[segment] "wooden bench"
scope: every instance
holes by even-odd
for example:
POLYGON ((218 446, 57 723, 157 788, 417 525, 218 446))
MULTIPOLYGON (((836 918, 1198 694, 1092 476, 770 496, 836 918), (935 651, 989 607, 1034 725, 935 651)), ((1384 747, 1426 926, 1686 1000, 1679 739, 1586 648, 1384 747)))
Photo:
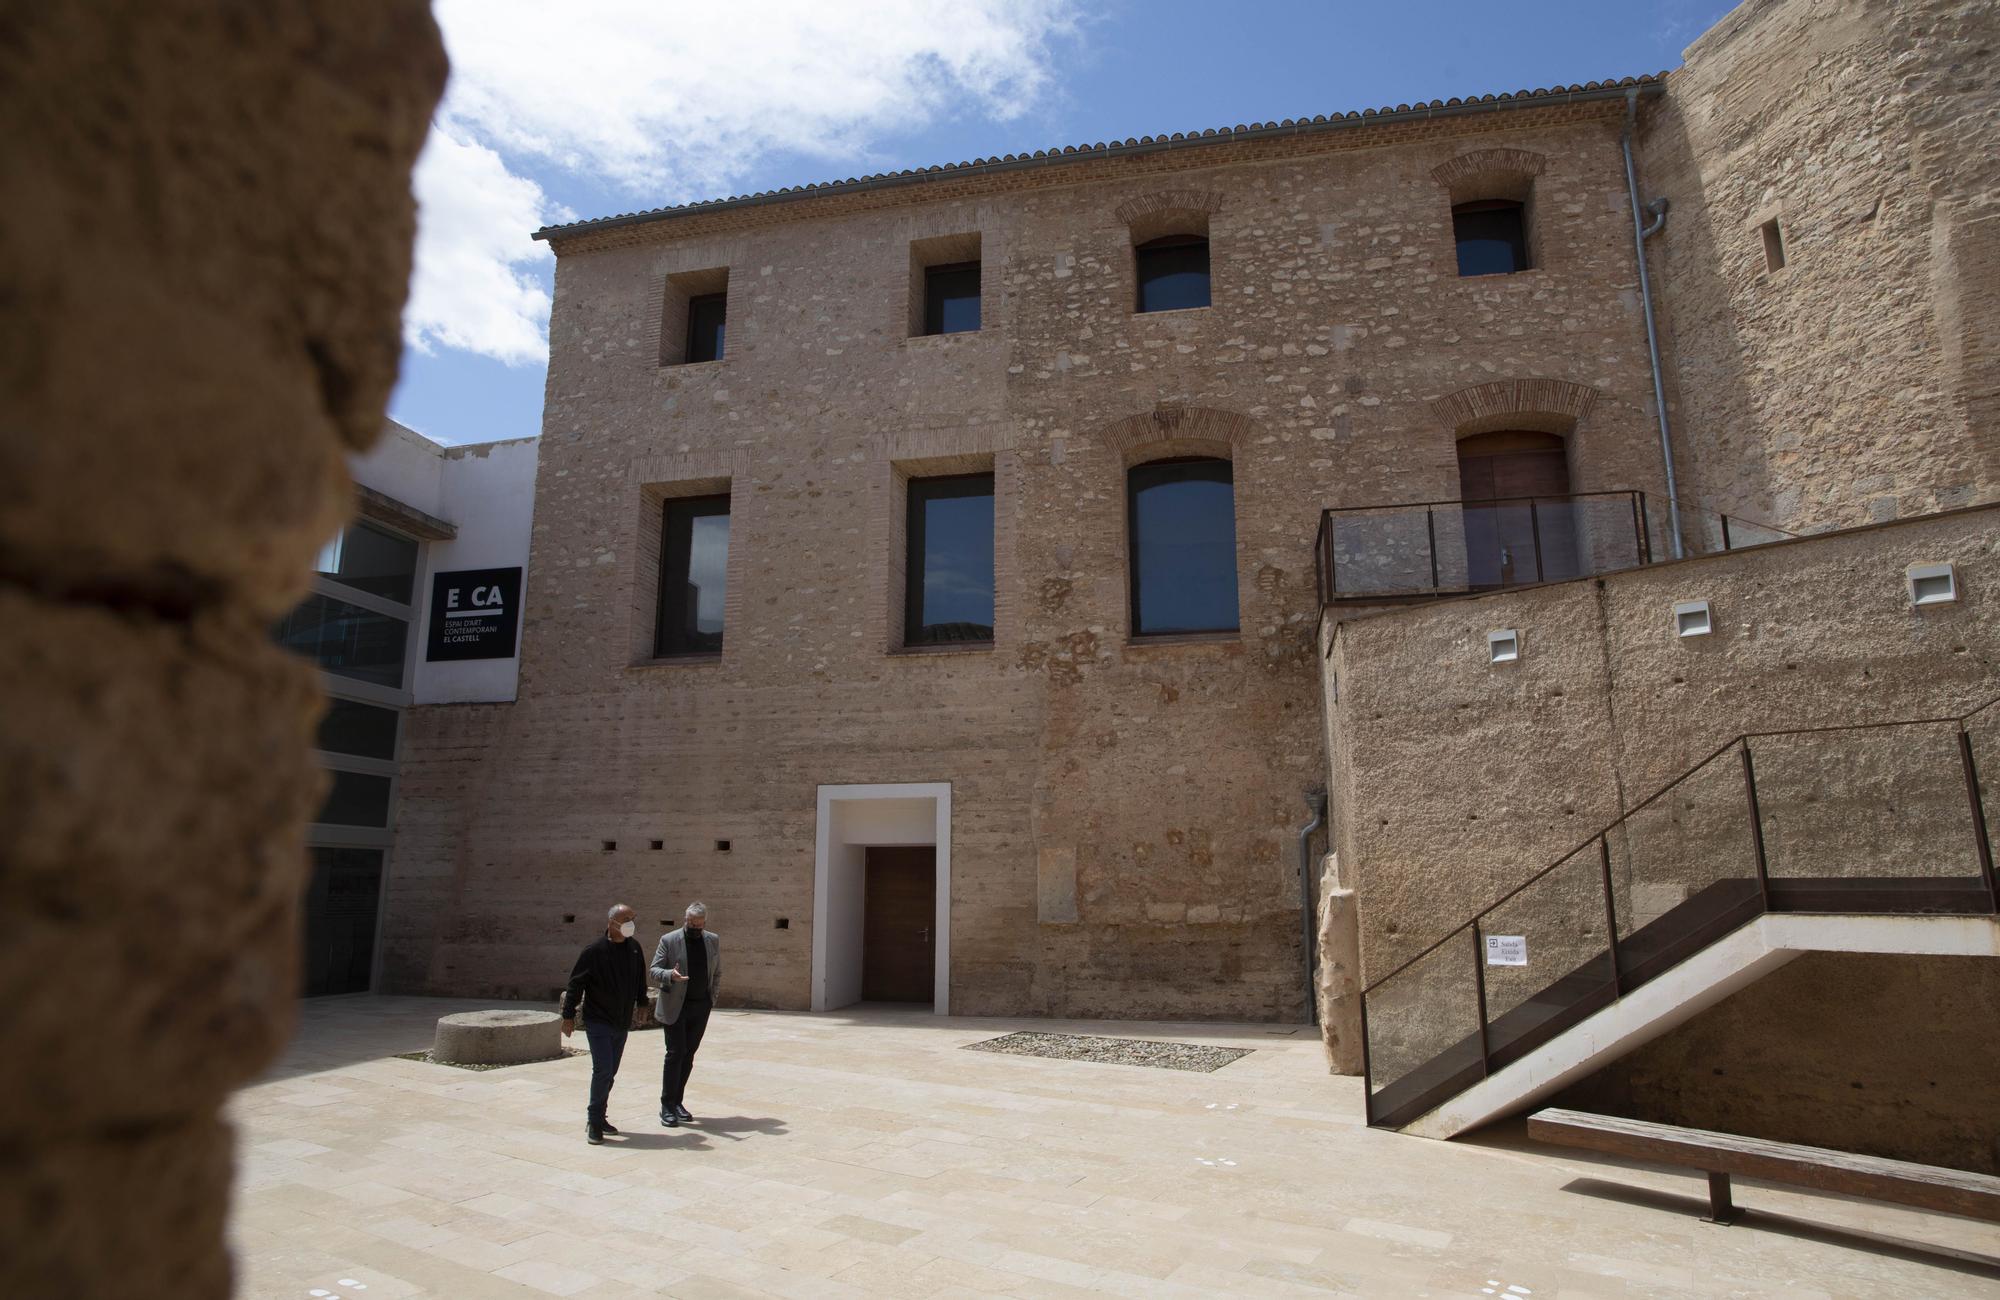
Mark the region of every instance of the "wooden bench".
POLYGON ((1538 1142, 1581 1148, 1652 1163, 1698 1169, 1708 1174, 1712 1223, 1730 1223, 1739 1216, 1730 1196, 1732 1174, 1909 1206, 1991 1222, 2000 1222, 2000 1177, 1741 1136, 1560 1109, 1544 1109, 1528 1118, 1527 1135, 1538 1142))

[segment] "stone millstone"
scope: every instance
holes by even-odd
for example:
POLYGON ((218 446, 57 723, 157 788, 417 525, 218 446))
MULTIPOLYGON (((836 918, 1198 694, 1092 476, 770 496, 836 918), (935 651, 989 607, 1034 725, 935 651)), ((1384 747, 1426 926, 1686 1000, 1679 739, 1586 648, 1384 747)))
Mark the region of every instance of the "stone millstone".
POLYGON ((511 1064, 551 1059, 562 1055, 559 1014, 551 1011, 494 1010, 451 1014, 438 1019, 431 1055, 434 1061, 465 1065, 511 1064))

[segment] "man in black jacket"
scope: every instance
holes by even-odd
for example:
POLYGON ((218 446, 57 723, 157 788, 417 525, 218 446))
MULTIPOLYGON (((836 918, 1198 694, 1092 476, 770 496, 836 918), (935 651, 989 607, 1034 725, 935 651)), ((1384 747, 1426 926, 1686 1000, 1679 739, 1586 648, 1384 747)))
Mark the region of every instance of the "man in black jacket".
POLYGON ((605 933, 583 949, 573 968, 562 1002, 562 1034, 568 1038, 575 1028, 578 1003, 582 1002, 583 1024, 593 1061, 586 1129, 588 1143, 601 1144, 605 1134, 619 1131, 606 1120, 606 1105, 640 1001, 647 992, 647 968, 643 950, 632 937, 636 927, 634 909, 621 903, 609 909, 605 933))

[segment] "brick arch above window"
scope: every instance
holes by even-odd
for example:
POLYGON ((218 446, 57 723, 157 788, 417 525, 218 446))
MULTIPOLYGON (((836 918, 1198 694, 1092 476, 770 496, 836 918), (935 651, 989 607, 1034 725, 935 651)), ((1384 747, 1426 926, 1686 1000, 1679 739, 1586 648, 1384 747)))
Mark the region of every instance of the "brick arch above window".
POLYGON ((1257 426, 1247 417, 1232 411, 1164 402, 1150 412, 1129 416, 1098 428, 1097 435, 1105 446, 1118 454, 1126 468, 1156 460, 1182 457, 1205 456, 1234 460, 1237 448, 1247 444, 1257 426))
POLYGON ((1458 438, 1504 428, 1567 434, 1588 415, 1599 394, 1594 387, 1552 378, 1525 378, 1490 382, 1463 388, 1431 400, 1428 407, 1437 422, 1458 438))
POLYGON ((1117 207, 1114 213, 1119 222, 1129 228, 1135 245, 1167 235, 1184 234, 1208 234, 1208 218, 1222 208, 1221 192, 1188 188, 1161 190, 1133 197, 1117 207))
POLYGON ((1547 156, 1524 150, 1505 148, 1490 148, 1463 154, 1433 169, 1432 178, 1449 193, 1453 204, 1489 199, 1523 199, 1534 181, 1546 168, 1547 156))

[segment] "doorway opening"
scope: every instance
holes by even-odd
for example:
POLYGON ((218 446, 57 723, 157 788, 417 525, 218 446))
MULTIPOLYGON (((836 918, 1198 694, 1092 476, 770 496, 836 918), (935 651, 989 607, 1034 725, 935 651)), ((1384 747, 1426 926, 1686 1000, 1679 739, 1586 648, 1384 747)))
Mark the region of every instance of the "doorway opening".
POLYGON ((371 984, 384 853, 380 848, 315 846, 310 849, 313 874, 304 905, 303 984, 304 997, 325 996, 369 991, 371 984))
POLYGON ((950 784, 948 783, 820 786, 818 792, 811 1004, 814 1010, 831 1010, 865 1000, 927 1005, 937 1014, 948 1014, 949 988, 950 837, 950 784))
POLYGON ((1575 514, 1578 504, 1571 496, 1565 439, 1546 432, 1507 430, 1471 435, 1458 441, 1457 452, 1470 589, 1476 590, 1564 580, 1581 574, 1575 514))

